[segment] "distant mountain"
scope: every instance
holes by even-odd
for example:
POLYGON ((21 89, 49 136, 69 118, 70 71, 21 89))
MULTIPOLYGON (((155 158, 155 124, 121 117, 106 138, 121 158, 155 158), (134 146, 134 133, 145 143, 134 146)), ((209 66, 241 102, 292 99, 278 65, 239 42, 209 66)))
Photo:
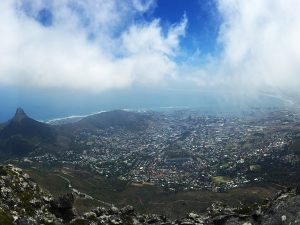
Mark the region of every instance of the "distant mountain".
POLYGON ((6 123, 0 133, 0 138, 8 138, 12 136, 20 135, 27 138, 35 137, 35 136, 40 138, 44 140, 52 140, 52 139, 54 135, 54 131, 52 127, 44 123, 36 121, 36 120, 29 118, 23 110, 22 108, 18 108, 13 118, 6 123))
POLYGON ((114 110, 116 111, 104 112, 88 116, 75 123, 63 125, 66 129, 73 130, 73 131, 87 129, 91 130, 98 129, 105 129, 110 127, 119 128, 125 129, 133 131, 138 131, 146 129, 151 121, 151 116, 135 112, 131 112, 122 110, 114 110))
POLYGON ((47 124, 54 125, 61 125, 73 123, 77 122, 86 117, 87 116, 69 116, 71 117, 60 118, 54 119, 47 121, 47 124))
POLYGON ((54 128, 49 125, 37 121, 28 117, 22 108, 18 108, 13 118, 4 124, 0 130, 0 154, 9 155, 22 155, 26 154, 41 145, 54 143, 56 136, 56 132, 54 128))
POLYGON ((0 125, 0 132, 2 130, 5 125, 6 124, 2 123, 0 125))
POLYGON ((85 117, 76 122, 65 124, 52 125, 37 121, 27 116, 27 115, 22 108, 18 108, 13 118, 5 123, 0 125, 0 156, 4 157, 17 156, 25 156, 30 153, 57 152, 69 149, 73 139, 74 132, 82 130, 89 130, 104 129, 112 127, 118 129, 126 129, 132 131, 140 131, 147 128, 151 121, 151 117, 144 114, 119 110, 108 112, 103 112, 85 117))

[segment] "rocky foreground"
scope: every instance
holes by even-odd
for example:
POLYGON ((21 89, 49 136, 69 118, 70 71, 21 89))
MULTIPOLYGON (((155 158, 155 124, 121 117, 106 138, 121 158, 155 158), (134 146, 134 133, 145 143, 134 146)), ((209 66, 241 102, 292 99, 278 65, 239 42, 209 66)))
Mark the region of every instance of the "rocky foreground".
POLYGON ((73 207, 75 196, 71 194, 67 194, 57 199, 55 199, 49 194, 40 189, 38 185, 25 173, 20 169, 11 165, 0 165, 0 225, 60 225, 64 224, 73 225, 100 225, 104 224, 119 225, 143 224, 172 225, 199 225, 203 224, 226 225, 255 225, 259 224, 266 225, 295 224, 300 224, 300 192, 299 188, 295 190, 288 190, 280 193, 272 199, 266 200, 265 204, 248 207, 242 206, 238 208, 231 208, 227 207, 221 203, 215 203, 208 209, 207 213, 199 215, 195 213, 190 213, 184 218, 174 221, 160 215, 141 215, 136 213, 133 207, 129 206, 119 209, 115 207, 107 208, 99 207, 82 215, 78 215, 73 207))

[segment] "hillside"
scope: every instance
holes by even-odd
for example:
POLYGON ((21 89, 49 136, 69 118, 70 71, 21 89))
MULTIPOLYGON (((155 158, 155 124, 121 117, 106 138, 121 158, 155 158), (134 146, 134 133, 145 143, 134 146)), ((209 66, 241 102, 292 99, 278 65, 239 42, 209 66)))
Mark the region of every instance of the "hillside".
POLYGON ((82 118, 80 121, 66 124, 52 125, 34 120, 25 113, 23 109, 18 108, 13 118, 6 122, 0 125, 0 155, 7 158, 13 156, 26 156, 32 153, 61 152, 69 149, 76 131, 87 130, 94 131, 98 129, 105 129, 109 128, 124 129, 132 131, 140 131, 147 128, 151 121, 150 116, 138 113, 119 110, 109 112, 105 112, 96 114, 82 118))
POLYGON ((69 124, 62 125, 63 129, 70 131, 87 130, 104 129, 112 127, 115 128, 120 128, 133 131, 139 131, 147 128, 151 120, 150 116, 134 112, 125 111, 121 110, 116 110, 114 111, 104 112, 88 116, 84 118, 77 122, 69 124))
POLYGON ((25 155, 32 151, 36 148, 43 145, 48 144, 54 143, 56 136, 56 132, 54 128, 44 123, 35 120, 27 116, 27 114, 20 108, 18 108, 13 118, 4 124, 0 132, 0 154, 5 155, 25 155))
POLYGON ((73 225, 119 224, 130 225, 155 224, 158 225, 205 225, 203 224, 212 225, 260 225, 299 224, 300 218, 300 192, 299 188, 295 190, 287 190, 283 192, 279 192, 274 198, 267 200, 264 204, 251 207, 245 207, 231 208, 221 203, 216 203, 211 206, 206 213, 200 215, 191 212, 184 218, 174 221, 163 215, 143 214, 137 214, 133 207, 129 206, 119 209, 114 206, 106 208, 98 207, 91 211, 81 215, 77 214, 73 204, 76 199, 76 193, 70 193, 54 199, 51 194, 45 192, 24 172, 20 169, 12 165, 0 165, 0 182, 1 186, 0 195, 0 225, 36 225, 41 224, 50 225, 60 225, 64 224, 73 225))
POLYGON ((54 131, 52 127, 44 123, 40 122, 37 121, 27 116, 23 109, 19 108, 18 108, 13 118, 6 123, 3 127, 0 134, 0 138, 8 138, 12 136, 20 135, 24 137, 29 138, 36 136, 40 138, 45 141, 49 141, 53 139, 54 133, 54 131))

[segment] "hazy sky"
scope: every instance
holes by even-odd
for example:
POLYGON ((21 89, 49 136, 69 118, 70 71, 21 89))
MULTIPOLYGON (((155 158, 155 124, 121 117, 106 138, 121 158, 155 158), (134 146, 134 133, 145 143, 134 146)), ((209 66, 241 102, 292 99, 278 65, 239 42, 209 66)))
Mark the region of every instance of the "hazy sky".
POLYGON ((208 102, 222 102, 224 98, 240 102, 247 98, 259 99, 261 93, 276 96, 293 103, 298 100, 300 80, 300 0, 73 0, 0 0, 0 101, 1 105, 0 120, 7 119, 16 106, 21 106, 40 118, 47 118, 57 115, 83 113, 103 109, 155 106, 182 105, 204 105, 208 102), (210 98, 219 99, 215 101, 210 98))

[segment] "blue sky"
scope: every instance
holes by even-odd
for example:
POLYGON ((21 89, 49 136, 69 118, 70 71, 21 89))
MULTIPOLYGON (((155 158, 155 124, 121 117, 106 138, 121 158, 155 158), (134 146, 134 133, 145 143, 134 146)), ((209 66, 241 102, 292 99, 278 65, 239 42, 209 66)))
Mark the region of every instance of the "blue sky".
POLYGON ((167 106, 218 106, 229 102, 245 105, 260 98, 263 92, 293 104, 298 101, 300 80, 300 51, 298 43, 300 36, 300 18, 299 14, 300 4, 297 0, 255 0, 251 1, 241 0, 80 0, 2 0, 0 4, 0 53, 4 57, 0 57, 0 121, 7 120, 19 105, 38 119, 46 119, 74 114, 84 114, 97 111, 119 108, 135 108, 167 106))
POLYGON ((176 23, 182 15, 186 14, 189 22, 187 28, 186 36, 182 38, 182 45, 187 53, 192 53, 198 49, 205 53, 211 53, 216 51, 217 45, 217 39, 219 31, 220 22, 220 16, 217 9, 216 0, 191 0, 187 2, 183 0, 169 1, 159 0, 161 1, 157 1, 157 5, 151 17, 156 17, 161 18, 163 24, 168 24, 176 23))
MULTIPOLYGON (((159 0, 153 3, 152 9, 148 12, 136 15, 132 20, 137 22, 144 21, 150 22, 156 18, 160 19, 162 28, 167 31, 170 25, 175 24, 185 15, 188 17, 188 25, 186 28, 186 35, 181 40, 181 45, 185 52, 191 54, 198 49, 202 51, 205 54, 215 52, 217 45, 217 40, 219 32, 220 20, 220 16, 218 12, 216 0, 189 0, 188 2, 183 0, 159 0)), ((54 19, 50 9, 41 9, 35 17, 43 26, 50 27, 53 23, 54 19)), ((89 22, 84 22, 84 14, 81 18, 83 24, 89 22)), ((27 9, 28 5, 25 5, 25 9, 30 13, 30 9, 27 9)))

